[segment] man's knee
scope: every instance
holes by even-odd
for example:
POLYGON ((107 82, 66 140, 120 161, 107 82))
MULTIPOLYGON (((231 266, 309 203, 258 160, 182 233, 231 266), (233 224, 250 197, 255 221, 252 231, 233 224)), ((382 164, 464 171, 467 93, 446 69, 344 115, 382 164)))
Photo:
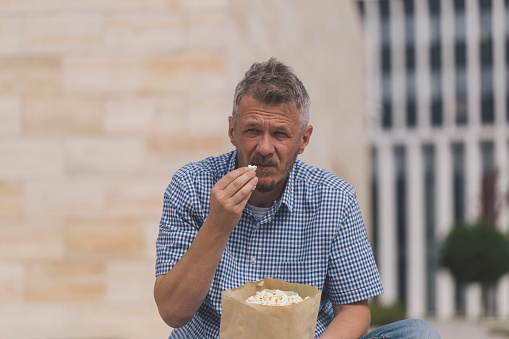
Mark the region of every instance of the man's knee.
POLYGON ((436 339, 440 339, 440 335, 433 325, 432 325, 427 321, 420 319, 408 319, 401 322, 405 322, 404 326, 408 332, 406 338, 417 338, 436 339))
POLYGON ((388 324, 376 329, 362 337, 362 339, 441 339, 436 329, 427 321, 419 319, 407 319, 388 324))

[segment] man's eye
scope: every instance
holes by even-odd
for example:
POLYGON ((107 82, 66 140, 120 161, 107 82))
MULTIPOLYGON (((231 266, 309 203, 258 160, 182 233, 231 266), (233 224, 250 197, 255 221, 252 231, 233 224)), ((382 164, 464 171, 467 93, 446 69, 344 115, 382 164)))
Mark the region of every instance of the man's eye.
POLYGON ((275 135, 279 137, 288 137, 288 134, 284 132, 278 131, 274 133, 276 134, 275 135))

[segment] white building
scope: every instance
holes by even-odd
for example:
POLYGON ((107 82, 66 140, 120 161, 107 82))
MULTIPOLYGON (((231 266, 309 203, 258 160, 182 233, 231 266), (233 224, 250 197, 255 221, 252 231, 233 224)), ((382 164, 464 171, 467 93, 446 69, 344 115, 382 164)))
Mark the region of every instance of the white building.
MULTIPOLYGON (((508 126, 509 120, 509 0, 366 0, 358 2, 367 38, 368 72, 367 93, 370 116, 369 136, 372 147, 373 232, 376 256, 386 292, 379 298, 382 303, 403 302, 409 316, 435 315, 443 319, 451 317, 458 312, 464 312, 469 319, 481 316, 481 288, 476 284, 460 289, 450 274, 438 265, 438 251, 440 243, 456 221, 476 219, 479 215, 481 179, 493 169, 498 169, 500 188, 507 192, 509 168, 508 126)), ((501 317, 509 317, 509 277, 498 283, 496 301, 496 314, 501 317)), ((498 225, 506 232, 509 226, 509 213, 505 205, 499 214, 498 225)))

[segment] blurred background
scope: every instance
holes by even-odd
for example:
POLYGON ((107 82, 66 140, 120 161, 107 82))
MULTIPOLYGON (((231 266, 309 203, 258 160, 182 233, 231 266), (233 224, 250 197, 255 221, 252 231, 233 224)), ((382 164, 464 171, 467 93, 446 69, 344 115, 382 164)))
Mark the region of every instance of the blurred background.
MULTIPOLYGON (((461 317, 471 322, 487 319, 507 319, 509 315, 509 280, 505 266, 509 224, 507 207, 508 173, 508 154, 507 123, 509 119, 508 83, 509 45, 509 1, 495 0, 367 0, 357 2, 366 36, 368 117, 367 130, 371 147, 370 153, 373 242, 385 289, 380 302, 402 308, 409 317, 431 316, 442 321, 461 317), (469 243, 464 239, 456 243, 453 234, 447 250, 442 243, 455 226, 467 223, 480 224, 479 220, 488 221, 493 235, 500 238, 500 243, 479 237, 469 243), (443 256, 446 251, 456 252, 465 266, 457 273, 451 274, 459 263, 445 263, 443 256), (490 251, 497 246, 500 252, 490 251), (467 278, 463 272, 473 273, 467 278)), ((476 227, 464 227, 473 234, 476 227)))
POLYGON ((455 224, 489 215, 496 228, 506 235, 509 228, 506 198, 509 172, 507 126, 508 119, 509 2, 501 0, 379 0, 349 1, 259 0, 0 0, 0 338, 109 339, 167 338, 171 330, 160 320, 153 298, 155 246, 163 194, 174 172, 186 163, 232 150, 227 137, 227 118, 230 114, 234 87, 251 64, 273 56, 293 67, 310 92, 313 137, 301 159, 338 175, 355 186, 386 291, 373 302, 374 317, 389 315, 380 322, 406 317, 423 317, 437 324, 443 338, 504 336, 509 331, 502 325, 509 317, 509 279, 506 273, 486 289, 484 282, 462 282, 441 265, 441 245, 455 224))

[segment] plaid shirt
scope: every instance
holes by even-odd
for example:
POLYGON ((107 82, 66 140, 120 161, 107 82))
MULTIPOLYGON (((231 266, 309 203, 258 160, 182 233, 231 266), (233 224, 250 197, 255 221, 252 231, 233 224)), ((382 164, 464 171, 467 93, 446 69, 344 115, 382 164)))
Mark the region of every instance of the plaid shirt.
MULTIPOLYGON (((333 318, 332 304, 347 304, 375 296, 383 292, 380 279, 357 201, 354 188, 341 179, 326 171, 309 166, 300 160, 296 160, 281 198, 275 201, 263 219, 257 222, 250 210, 245 208, 238 224, 230 235, 207 296, 202 305, 189 323, 172 331, 170 338, 219 338, 222 291, 238 287, 249 281, 254 281, 269 277, 315 286, 322 291, 322 297, 315 336, 320 336, 333 318)), ((186 252, 207 216, 210 205, 210 191, 215 183, 235 167, 236 150, 218 157, 210 157, 200 162, 187 164, 175 174, 165 193, 163 210, 157 242, 156 275, 166 274, 186 252)))

